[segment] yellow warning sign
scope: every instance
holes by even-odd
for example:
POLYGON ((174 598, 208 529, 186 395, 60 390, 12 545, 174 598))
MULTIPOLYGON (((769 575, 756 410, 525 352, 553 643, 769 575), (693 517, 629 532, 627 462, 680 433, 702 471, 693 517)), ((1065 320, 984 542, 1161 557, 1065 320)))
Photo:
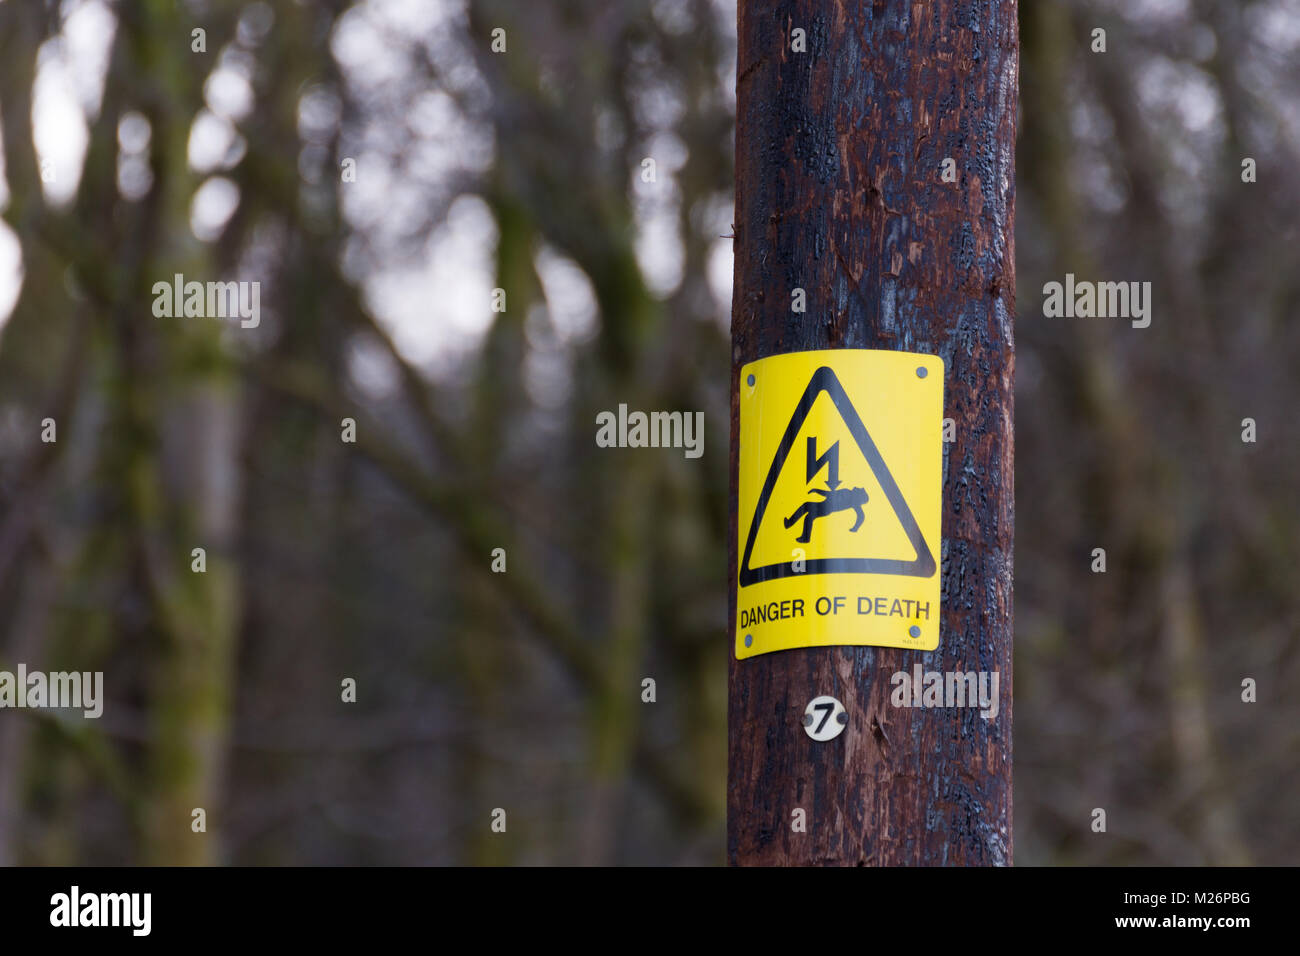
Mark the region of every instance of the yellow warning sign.
POLYGON ((830 350, 792 353, 765 358, 745 366, 740 374, 739 541, 736 658, 806 646, 869 645, 935 649, 939 641, 939 557, 942 485, 943 362, 938 356, 894 351, 830 350))

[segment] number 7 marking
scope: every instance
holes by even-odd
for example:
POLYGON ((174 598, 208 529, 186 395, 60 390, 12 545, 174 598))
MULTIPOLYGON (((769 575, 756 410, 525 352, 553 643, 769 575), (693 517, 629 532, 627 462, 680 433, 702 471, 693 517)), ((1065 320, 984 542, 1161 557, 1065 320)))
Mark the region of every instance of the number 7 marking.
POLYGON ((813 709, 824 712, 821 721, 815 729, 815 733, 820 733, 829 719, 834 709, 834 704, 829 702, 826 702, 815 705, 813 709))

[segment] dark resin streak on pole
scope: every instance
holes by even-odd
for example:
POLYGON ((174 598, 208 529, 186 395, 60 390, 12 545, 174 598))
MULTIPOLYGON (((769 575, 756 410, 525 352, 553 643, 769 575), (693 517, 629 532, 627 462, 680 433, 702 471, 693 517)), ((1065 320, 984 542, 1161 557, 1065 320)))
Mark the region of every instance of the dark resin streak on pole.
POLYGON ((888 648, 797 649, 730 662, 728 856, 731 864, 1008 865, 1012 857, 1011 757, 1013 493, 1014 154, 1018 66, 1016 0, 847 2, 746 0, 738 4, 739 42, 731 431, 730 648, 734 640, 737 531, 738 374, 743 364, 764 356, 808 349, 869 348, 937 353, 946 365, 945 416, 955 421, 956 440, 944 446, 941 646, 930 653, 888 648), (920 662, 924 671, 999 672, 999 709, 995 719, 983 720, 978 707, 902 708, 891 706, 891 676, 920 662), (806 704, 821 693, 843 701, 850 719, 844 734, 826 743, 810 740, 800 723, 806 704), (791 312, 793 289, 806 289, 807 312, 791 312), (941 180, 944 158, 956 160, 956 183, 941 180), (807 813, 807 833, 791 831, 796 807, 807 813), (807 52, 790 49, 795 28, 806 31, 807 52))

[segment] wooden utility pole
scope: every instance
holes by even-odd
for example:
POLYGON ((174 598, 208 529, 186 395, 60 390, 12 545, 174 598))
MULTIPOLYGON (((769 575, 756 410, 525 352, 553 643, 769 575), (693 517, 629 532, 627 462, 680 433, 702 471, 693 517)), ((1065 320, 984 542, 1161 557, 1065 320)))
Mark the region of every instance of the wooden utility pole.
POLYGON ((1013 479, 1014 156, 1018 84, 1017 0, 966 3, 955 0, 747 0, 739 4, 731 450, 730 633, 736 624, 739 373, 744 364, 772 354, 819 349, 881 349, 938 354, 946 364, 944 414, 956 426, 943 451, 940 644, 934 652, 882 647, 797 648, 729 662, 728 856, 730 864, 1003 865, 1012 861, 1011 726, 1013 479), (997 715, 986 720, 977 708, 894 706, 892 675, 922 672, 998 673, 997 715), (846 729, 832 741, 813 741, 800 724, 809 700, 823 694, 835 695, 847 709, 846 729), (792 312, 792 289, 805 289, 807 312, 792 312), (805 831, 791 824, 797 809, 804 810, 805 831))

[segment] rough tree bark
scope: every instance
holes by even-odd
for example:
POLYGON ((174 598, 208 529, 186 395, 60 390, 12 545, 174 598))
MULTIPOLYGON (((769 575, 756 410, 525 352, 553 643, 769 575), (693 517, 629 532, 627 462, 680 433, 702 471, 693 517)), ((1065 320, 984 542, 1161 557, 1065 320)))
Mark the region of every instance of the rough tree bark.
POLYGON ((1018 88, 1017 2, 757 0, 739 4, 731 446, 730 643, 734 634, 737 526, 738 380, 741 365, 771 354, 825 348, 890 349, 938 354, 946 365, 945 416, 955 420, 956 438, 944 448, 941 645, 933 652, 867 647, 811 648, 776 652, 729 663, 728 859, 733 864, 1009 864, 1012 858, 1011 709, 1013 490, 1014 143, 1018 88), (985 721, 976 708, 896 708, 890 704, 891 675, 921 662, 924 670, 999 672, 999 714, 985 721), (832 742, 816 743, 799 724, 807 701, 821 693, 838 695, 850 714, 847 730, 832 742), (791 312, 791 291, 806 289, 807 313, 791 312), (791 830, 793 809, 807 811, 807 833, 791 830), (947 158, 955 160, 956 182, 943 181, 947 158), (792 49, 796 28, 806 35, 806 52, 792 49))

